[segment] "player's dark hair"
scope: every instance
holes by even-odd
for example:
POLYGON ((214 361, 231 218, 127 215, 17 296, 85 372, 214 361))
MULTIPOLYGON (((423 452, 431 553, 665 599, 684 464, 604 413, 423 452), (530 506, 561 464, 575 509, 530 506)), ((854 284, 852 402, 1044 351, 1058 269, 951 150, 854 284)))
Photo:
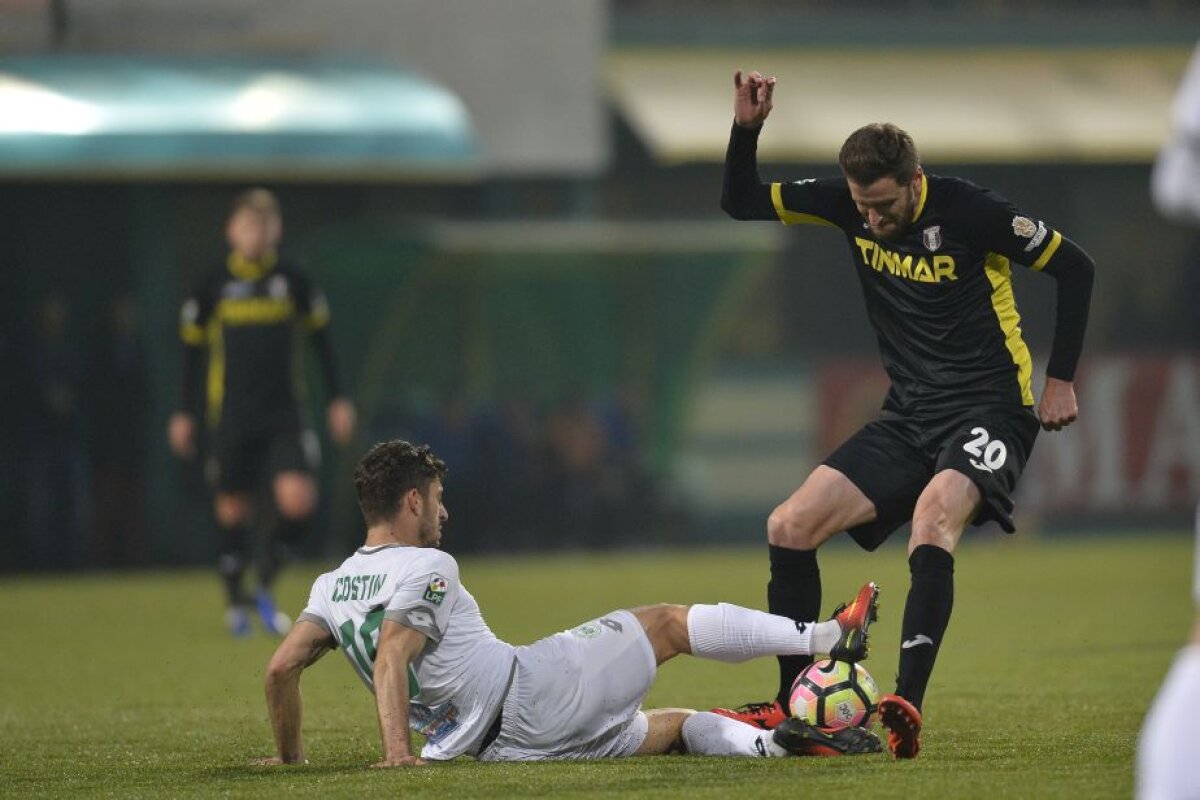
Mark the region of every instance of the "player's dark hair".
POLYGON ((280 217, 281 213, 278 200, 272 192, 264 188, 257 187, 246 190, 240 193, 234 198, 231 209, 231 216, 244 209, 249 209, 265 215, 280 217))
POLYGON ((885 177, 890 177, 901 185, 913 180, 920 162, 918 152, 910 135, 891 123, 873 123, 857 129, 846 139, 839 153, 839 164, 845 177, 862 186, 868 186, 885 177))
POLYGON ((360 507, 368 526, 390 519, 400 507, 405 495, 415 487, 424 497, 432 481, 442 479, 447 473, 446 464, 433 454, 427 445, 417 446, 402 440, 392 440, 374 445, 360 461, 355 471, 354 480, 360 507))

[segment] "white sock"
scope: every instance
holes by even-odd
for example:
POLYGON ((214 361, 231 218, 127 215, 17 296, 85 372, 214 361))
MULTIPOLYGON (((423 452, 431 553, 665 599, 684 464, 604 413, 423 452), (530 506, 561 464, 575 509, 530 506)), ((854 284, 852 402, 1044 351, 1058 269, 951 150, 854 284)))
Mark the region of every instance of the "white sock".
POLYGON ((698 604, 691 606, 688 615, 688 632, 693 656, 735 663, 758 657, 774 655, 804 655, 828 651, 814 649, 814 641, 834 645, 841 629, 835 622, 819 623, 797 623, 787 618, 726 603, 714 605, 698 604))
POLYGON ((778 757, 786 756, 787 752, 773 741, 772 732, 733 719, 709 712, 697 712, 687 718, 682 727, 682 737, 688 754, 719 756, 778 757))

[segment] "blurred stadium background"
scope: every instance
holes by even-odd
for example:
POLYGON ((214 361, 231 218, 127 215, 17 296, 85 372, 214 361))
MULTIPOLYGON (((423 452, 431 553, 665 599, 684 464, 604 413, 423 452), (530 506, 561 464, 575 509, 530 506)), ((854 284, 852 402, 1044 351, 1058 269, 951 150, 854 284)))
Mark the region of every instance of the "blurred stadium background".
MULTIPOLYGON (((310 0, 0 0, 0 371, 0 569, 4 572, 211 563, 215 556, 207 494, 197 469, 171 460, 163 433, 178 390, 177 310, 187 285, 224 254, 222 227, 232 194, 247 185, 268 185, 282 197, 287 242, 330 293, 335 341, 363 421, 358 443, 344 452, 325 446, 323 513, 309 555, 340 553, 361 535, 349 474, 365 445, 396 435, 429 442, 451 462, 449 547, 455 552, 675 545, 696 542, 761 544, 765 517, 818 459, 880 404, 883 377, 840 235, 730 222, 717 208, 735 68, 778 75, 777 107, 763 140, 764 175, 778 180, 833 173, 840 138, 863 122, 887 118, 912 131, 930 171, 961 175, 997 189, 1083 244, 1100 266, 1079 390, 1083 417, 1070 431, 1042 438, 1019 496, 1022 534, 1187 529, 1200 492, 1200 253, 1195 232, 1162 220, 1149 201, 1149 167, 1168 130, 1170 102, 1200 29, 1200 8, 1186 0, 890 2, 747 0, 734 4, 696 0, 358 0, 344 5, 310 0)), ((1015 284, 1030 346, 1044 357, 1053 331, 1053 282, 1021 272, 1015 284)))

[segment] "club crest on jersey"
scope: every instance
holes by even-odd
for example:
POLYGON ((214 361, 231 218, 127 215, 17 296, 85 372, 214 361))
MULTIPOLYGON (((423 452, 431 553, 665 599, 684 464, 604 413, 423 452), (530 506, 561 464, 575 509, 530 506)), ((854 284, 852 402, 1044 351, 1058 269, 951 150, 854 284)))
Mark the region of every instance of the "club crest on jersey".
POLYGON ((942 237, 939 225, 926 228, 922 233, 923 243, 928 250, 933 251, 939 249, 942 243, 942 237))
POLYGON ((1015 216, 1012 222, 1012 228, 1014 235, 1029 239, 1034 236, 1037 231, 1037 226, 1031 219, 1020 216, 1015 216))
POLYGON ((448 587, 448 583, 444 577, 435 574, 431 579, 427 588, 424 594, 424 599, 436 605, 440 605, 443 601, 448 587))

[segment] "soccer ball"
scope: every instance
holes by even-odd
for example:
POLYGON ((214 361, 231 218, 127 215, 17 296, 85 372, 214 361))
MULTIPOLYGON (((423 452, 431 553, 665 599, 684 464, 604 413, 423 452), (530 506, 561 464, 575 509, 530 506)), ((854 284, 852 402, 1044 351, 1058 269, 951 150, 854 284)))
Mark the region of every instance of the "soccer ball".
POLYGON ((793 715, 819 727, 835 729, 852 726, 865 726, 877 707, 879 696, 877 685, 868 672, 860 664, 824 659, 815 662, 804 669, 793 683, 790 696, 790 708, 793 715))

